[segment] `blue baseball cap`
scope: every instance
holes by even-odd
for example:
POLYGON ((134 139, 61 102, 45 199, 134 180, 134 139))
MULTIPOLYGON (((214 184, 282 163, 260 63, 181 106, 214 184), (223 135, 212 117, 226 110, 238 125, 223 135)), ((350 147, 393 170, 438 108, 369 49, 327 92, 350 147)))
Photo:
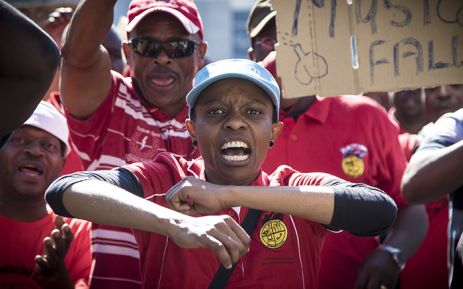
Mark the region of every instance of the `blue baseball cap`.
POLYGON ((280 88, 270 72, 261 65, 253 61, 246 59, 227 59, 211 63, 200 70, 196 75, 194 80, 193 87, 186 97, 187 104, 189 105, 189 111, 190 117, 192 108, 194 107, 199 95, 210 85, 220 80, 230 78, 240 78, 250 81, 264 90, 271 100, 274 105, 276 115, 278 120, 280 104, 280 88))

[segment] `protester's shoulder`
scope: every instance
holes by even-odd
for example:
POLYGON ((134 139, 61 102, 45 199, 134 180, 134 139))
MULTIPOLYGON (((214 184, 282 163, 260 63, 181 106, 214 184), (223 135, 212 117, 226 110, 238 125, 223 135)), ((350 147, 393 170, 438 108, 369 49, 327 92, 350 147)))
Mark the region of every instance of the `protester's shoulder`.
POLYGON ((418 150, 419 152, 430 149, 434 149, 449 146, 463 140, 463 109, 450 113, 445 114, 438 119, 435 123, 430 123, 423 127, 419 133, 420 139, 420 146, 418 150))
POLYGON ((119 72, 111 70, 111 72, 113 87, 114 88, 111 92, 111 93, 115 93, 123 95, 133 96, 137 94, 136 93, 133 87, 133 79, 130 77, 121 75, 119 72))
POLYGON ((328 173, 318 172, 302 172, 298 171, 287 165, 281 165, 272 173, 270 175, 271 184, 279 186, 286 186, 309 185, 322 185, 334 179, 338 178, 328 173))
POLYGON ((163 151, 156 154, 153 159, 137 163, 133 163, 126 166, 130 171, 144 171, 148 170, 161 172, 162 171, 169 171, 175 174, 183 174, 189 170, 200 171, 204 166, 202 159, 200 158, 193 160, 188 160, 181 156, 167 151, 163 151))
POLYGON ((334 107, 344 108, 346 111, 350 111, 353 115, 354 114, 362 113, 363 117, 366 114, 375 117, 388 118, 386 110, 380 105, 375 101, 367 97, 360 95, 340 95, 342 96, 333 97, 331 100, 333 108, 334 107))
POLYGON ((462 108, 458 110, 457 111, 444 114, 436 123, 438 123, 443 120, 450 119, 456 123, 460 125, 462 125, 463 123, 463 108, 462 108))

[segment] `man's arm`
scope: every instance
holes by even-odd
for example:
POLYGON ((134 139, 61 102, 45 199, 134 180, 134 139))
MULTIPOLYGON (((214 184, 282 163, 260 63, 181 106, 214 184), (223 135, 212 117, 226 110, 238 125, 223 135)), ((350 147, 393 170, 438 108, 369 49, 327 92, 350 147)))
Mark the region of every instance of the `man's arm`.
POLYGON ((170 237, 179 247, 192 248, 204 247, 209 248, 215 252, 222 263, 226 268, 231 268, 232 264, 237 262, 239 258, 248 251, 250 238, 244 230, 229 216, 219 216, 191 217, 161 206, 144 199, 106 181, 84 177, 76 181, 66 182, 66 176, 54 182, 46 192, 46 199, 55 212, 72 217, 88 220, 95 223, 135 229, 164 235, 170 237))
POLYGON ((460 141, 448 147, 435 150, 428 149, 416 152, 411 159, 408 165, 402 180, 402 187, 405 198, 412 203, 423 203, 431 201, 448 194, 454 191, 458 188, 463 185, 463 141, 460 141))
MULTIPOLYGON (((403 261, 408 260, 417 251, 427 232, 428 224, 426 211, 423 205, 411 205, 398 210, 397 218, 382 244, 400 249, 403 261)), ((371 288, 379 288, 380 283, 388 288, 395 288, 401 270, 391 254, 380 247, 373 251, 360 268, 358 277, 356 283, 356 289, 371 288)))
POLYGON ((65 42, 62 49, 62 59, 60 92, 65 106, 70 113, 77 118, 84 119, 90 116, 98 107, 103 101, 108 94, 111 86, 111 63, 107 52, 101 45, 109 31, 113 20, 113 8, 116 0, 83 0, 78 6, 72 18, 65 42))
POLYGON ((2 40, 0 47, 0 100, 2 104, 0 108, 1 123, 0 128, 0 138, 18 127, 29 117, 45 94, 54 76, 54 74, 59 62, 59 52, 57 46, 49 36, 33 22, 17 10, 2 0, 0 0, 0 36, 2 40))

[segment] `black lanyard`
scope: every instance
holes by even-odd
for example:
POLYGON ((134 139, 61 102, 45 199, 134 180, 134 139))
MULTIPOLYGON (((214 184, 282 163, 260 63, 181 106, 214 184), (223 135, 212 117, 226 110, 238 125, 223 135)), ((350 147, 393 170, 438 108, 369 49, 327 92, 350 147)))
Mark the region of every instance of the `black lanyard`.
MULTIPOLYGON (((236 266, 235 263, 231 269, 226 269, 222 264, 219 268, 214 278, 209 285, 208 289, 221 289, 225 288, 236 266)), ((252 232, 253 232, 256 226, 262 211, 254 209, 249 209, 249 210, 242 224, 243 229, 247 232, 249 236, 252 236, 252 232)))

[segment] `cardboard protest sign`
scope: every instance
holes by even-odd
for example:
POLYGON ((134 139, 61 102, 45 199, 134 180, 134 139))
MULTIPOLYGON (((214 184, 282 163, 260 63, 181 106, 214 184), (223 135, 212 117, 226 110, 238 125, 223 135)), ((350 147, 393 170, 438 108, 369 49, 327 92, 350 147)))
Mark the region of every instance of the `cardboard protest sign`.
POLYGON ((421 87, 430 87, 446 84, 463 83, 463 1, 459 0, 299 0, 273 0, 273 8, 277 10, 276 18, 278 39, 277 52, 277 69, 282 80, 285 97, 289 98, 317 94, 321 96, 330 96, 342 94, 355 94, 368 91, 387 91, 421 87))

